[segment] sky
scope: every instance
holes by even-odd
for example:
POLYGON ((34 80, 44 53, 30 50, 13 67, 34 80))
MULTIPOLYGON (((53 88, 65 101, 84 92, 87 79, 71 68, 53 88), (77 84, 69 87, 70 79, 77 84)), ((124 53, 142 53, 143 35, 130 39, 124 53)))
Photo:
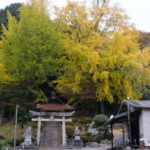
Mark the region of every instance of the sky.
MULTIPOLYGON (((115 3, 119 3, 121 7, 125 9, 126 13, 130 18, 130 21, 135 24, 136 28, 139 30, 147 32, 150 32, 150 17, 149 19, 150 13, 150 0, 111 0, 115 3)), ((11 5, 9 4, 20 2, 18 3, 27 2, 27 0, 0 0, 0 8, 6 8, 4 7, 11 5)), ((61 6, 65 6, 65 5, 67 2, 67 0, 53 0, 56 5, 61 6)))

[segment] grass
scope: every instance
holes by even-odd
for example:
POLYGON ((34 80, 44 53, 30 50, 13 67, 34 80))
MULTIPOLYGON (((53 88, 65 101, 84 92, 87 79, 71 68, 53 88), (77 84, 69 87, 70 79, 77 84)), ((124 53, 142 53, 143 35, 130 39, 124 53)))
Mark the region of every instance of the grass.
MULTIPOLYGON (((4 123, 1 125, 0 126, 0 135, 4 137, 6 139, 0 139, 0 145, 2 145, 3 149, 1 150, 5 149, 4 150, 7 148, 5 147, 9 147, 13 146, 14 140, 14 136, 15 126, 14 121, 10 120, 12 121, 8 121, 4 123)), ((16 136, 18 146, 19 145, 20 145, 22 141, 23 143, 25 129, 27 126, 31 125, 32 127, 32 136, 35 140, 36 132, 36 130, 37 124, 32 122, 30 122, 24 126, 26 127, 24 128, 21 128, 21 126, 17 125, 16 136)))
MULTIPOLYGON (((6 147, 10 147, 10 143, 14 144, 13 143, 14 135, 15 126, 13 122, 14 121, 8 121, 4 123, 5 124, 0 125, 0 135, 4 137, 6 139, 0 139, 0 146, 1 144, 4 150, 6 147)), ((21 127, 17 126, 17 130, 16 135, 17 135, 17 139, 19 139, 23 138, 23 129, 21 127)))
MULTIPOLYGON (((4 137, 6 137, 4 138, 9 140, 14 138, 14 134, 15 126, 13 122, 14 121, 10 121, 6 122, 0 126, 0 135, 4 137)), ((23 129, 18 125, 17 127, 17 131, 16 132, 17 138, 22 138, 23 136, 23 129)))

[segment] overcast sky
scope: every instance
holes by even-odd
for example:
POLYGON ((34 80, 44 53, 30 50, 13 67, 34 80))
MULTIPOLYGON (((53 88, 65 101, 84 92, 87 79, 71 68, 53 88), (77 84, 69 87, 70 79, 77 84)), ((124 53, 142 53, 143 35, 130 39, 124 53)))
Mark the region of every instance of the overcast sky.
MULTIPOLYGON (((150 32, 150 16, 149 18, 150 14, 150 0, 111 0, 116 3, 120 3, 121 7, 123 7, 126 11, 126 12, 131 19, 131 23, 132 22, 136 25, 137 29, 148 32, 150 32)), ((19 3, 28 1, 26 0, 0 0, 0 8, 6 8, 4 7, 8 6, 13 3, 19 2, 19 3)), ((54 3, 58 5, 59 6, 64 6, 66 4, 67 0, 53 0, 56 2, 54 3)))

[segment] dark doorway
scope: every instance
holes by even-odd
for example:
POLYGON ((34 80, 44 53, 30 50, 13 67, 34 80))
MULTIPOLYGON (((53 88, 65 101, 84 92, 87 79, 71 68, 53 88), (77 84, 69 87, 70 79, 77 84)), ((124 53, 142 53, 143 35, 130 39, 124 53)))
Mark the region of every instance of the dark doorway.
POLYGON ((138 112, 134 112, 134 113, 131 118, 132 118, 131 121, 131 142, 133 146, 133 148, 138 148, 139 146, 139 113, 138 112))

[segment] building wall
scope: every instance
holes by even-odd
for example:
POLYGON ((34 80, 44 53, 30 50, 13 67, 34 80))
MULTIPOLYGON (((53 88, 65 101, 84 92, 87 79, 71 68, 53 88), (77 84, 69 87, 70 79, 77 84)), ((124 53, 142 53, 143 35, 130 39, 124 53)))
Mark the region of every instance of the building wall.
POLYGON ((150 142, 150 110, 141 110, 141 112, 139 118, 139 122, 140 134, 140 138, 144 138, 145 140, 149 140, 150 142))

